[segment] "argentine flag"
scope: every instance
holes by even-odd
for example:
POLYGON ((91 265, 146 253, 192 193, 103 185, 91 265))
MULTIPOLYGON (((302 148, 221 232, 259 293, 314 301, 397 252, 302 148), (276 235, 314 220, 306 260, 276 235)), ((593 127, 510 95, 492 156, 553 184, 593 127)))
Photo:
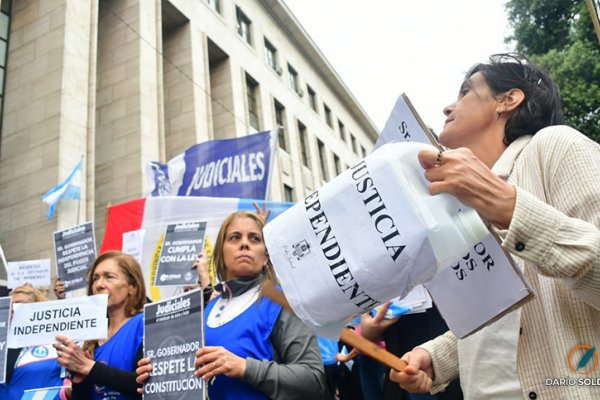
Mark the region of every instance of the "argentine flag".
POLYGON ((69 199, 74 199, 78 200, 80 197, 82 160, 80 160, 73 170, 65 180, 55 187, 46 192, 41 198, 43 202, 47 203, 49 206, 47 213, 48 219, 54 218, 56 205, 62 198, 69 199))
POLYGON ((25 390, 21 400, 51 400, 58 399, 60 391, 63 387, 49 387, 51 388, 35 389, 25 390))

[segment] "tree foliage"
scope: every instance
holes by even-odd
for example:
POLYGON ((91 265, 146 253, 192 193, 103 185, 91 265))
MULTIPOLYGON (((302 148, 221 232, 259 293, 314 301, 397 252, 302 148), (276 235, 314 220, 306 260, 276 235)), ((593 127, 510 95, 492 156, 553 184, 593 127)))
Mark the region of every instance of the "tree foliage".
POLYGON ((525 54, 533 61, 547 69, 560 88, 566 123, 600 143, 600 47, 585 0, 509 0, 506 5, 509 21, 514 30, 513 35, 506 40, 514 42, 516 51, 525 54))

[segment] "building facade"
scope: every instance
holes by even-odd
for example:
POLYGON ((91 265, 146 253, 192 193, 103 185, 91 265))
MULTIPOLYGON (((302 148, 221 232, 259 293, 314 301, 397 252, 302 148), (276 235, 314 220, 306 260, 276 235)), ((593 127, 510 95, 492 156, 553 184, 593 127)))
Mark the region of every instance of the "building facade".
POLYGON ((52 232, 88 221, 94 221, 98 246, 102 238, 107 206, 142 197, 147 192, 145 170, 147 161, 167 161, 190 146, 207 140, 231 138, 280 127, 279 145, 271 181, 269 199, 297 201, 368 154, 378 135, 377 129, 306 32, 281 0, 17 0, 1 0, 0 15, 1 130, 0 139, 0 242, 9 260, 53 258, 52 232), (63 180, 82 157, 84 161, 81 201, 61 201, 56 218, 48 221, 40 195, 63 180))

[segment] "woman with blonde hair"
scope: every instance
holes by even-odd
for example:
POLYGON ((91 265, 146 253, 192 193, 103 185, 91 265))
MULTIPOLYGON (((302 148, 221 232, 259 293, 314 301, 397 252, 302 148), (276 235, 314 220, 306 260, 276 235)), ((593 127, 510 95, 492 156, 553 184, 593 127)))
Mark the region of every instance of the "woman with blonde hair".
POLYGON ((88 295, 108 294, 108 335, 106 339, 84 343, 82 348, 64 336, 57 336, 58 362, 70 372, 73 384, 72 399, 129 399, 138 398, 135 370, 138 360, 142 357, 143 327, 143 307, 146 302, 145 284, 139 263, 131 256, 118 251, 108 251, 98 256, 88 274, 88 295))
MULTIPOLYGON (((59 386, 62 385, 63 380, 60 376, 61 370, 60 366, 57 361, 57 353, 52 345, 45 345, 41 346, 33 346, 22 348, 12 349, 8 349, 6 364, 6 375, 5 384, 0 384, 0 398, 7 400, 20 400, 25 390, 59 386)), ((12 304, 42 302, 48 300, 41 291, 27 284, 13 289, 11 293, 12 304)))
MULTIPOLYGON (((195 375, 209 381, 208 390, 210 399, 313 399, 322 398, 324 393, 324 373, 316 338, 296 317, 288 313, 279 305, 260 294, 264 282, 276 283, 276 278, 263 238, 264 220, 254 212, 238 211, 226 218, 221 227, 215 245, 213 259, 220 282, 215 288, 220 294, 206 306, 204 316, 205 346, 196 351, 195 375)), ((138 382, 142 383, 147 379, 152 368, 147 358, 142 360, 138 369, 138 382)))

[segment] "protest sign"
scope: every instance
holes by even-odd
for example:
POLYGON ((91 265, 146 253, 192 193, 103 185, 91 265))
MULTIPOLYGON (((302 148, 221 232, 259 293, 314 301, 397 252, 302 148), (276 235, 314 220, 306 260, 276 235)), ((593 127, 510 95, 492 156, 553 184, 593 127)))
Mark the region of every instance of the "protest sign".
MULTIPOLYGON (((445 321, 452 332, 459 338, 463 338, 491 323, 530 299, 533 295, 532 290, 519 269, 514 263, 511 256, 501 247, 499 238, 491 231, 484 239, 477 243, 448 269, 443 269, 429 282, 425 284, 445 321)), ((436 146, 441 147, 436 138, 422 121, 406 94, 402 94, 397 101, 375 147, 376 148, 390 142, 408 141, 434 144, 436 146)))
POLYGON ((144 400, 193 399, 204 399, 205 383, 201 378, 193 376, 194 369, 195 353, 203 344, 203 301, 202 292, 197 289, 172 298, 155 303, 146 304, 144 308, 144 355, 152 359, 153 370, 150 377, 144 386, 144 400))
POLYGON ((123 233, 123 243, 122 252, 133 256, 141 265, 142 261, 142 256, 143 242, 145 233, 145 229, 139 229, 137 230, 131 231, 123 233))
POLYGON ((106 316, 108 294, 103 294, 61 300, 30 303, 22 303, 14 304, 14 313, 8 335, 8 347, 16 348, 49 344, 56 342, 55 335, 64 335, 77 342, 87 340, 103 339, 107 337, 108 320, 106 316))
POLYGON ((418 150, 431 146, 418 143, 393 143, 385 145, 343 173, 265 226, 265 242, 288 301, 298 316, 322 337, 337 338, 345 321, 395 297, 404 297, 415 286, 433 278, 439 267, 447 267, 487 234, 487 230, 474 210, 461 209, 460 203, 450 195, 430 196, 417 157, 418 150))
POLYGON ((95 240, 92 221, 61 231, 54 232, 54 244, 57 266, 58 276, 65 286, 65 291, 71 291, 86 287, 87 283, 86 275, 89 268, 95 259, 96 254, 95 240))
POLYGON ((4 278, 4 276, 3 275, 7 273, 7 262, 5 257, 4 252, 1 245, 0 246, 0 280, 4 278))
POLYGON ((165 164, 149 161, 147 170, 151 196, 192 196, 233 197, 259 199, 265 199, 267 195, 274 156, 277 134, 277 130, 261 132, 231 139, 206 141, 192 146, 165 164))
POLYGON ((0 383, 4 383, 6 378, 6 373, 7 351, 8 348, 7 343, 7 337, 9 322, 11 306, 11 297, 1 297, 0 300, 0 383))
POLYGON ((168 225, 166 231, 159 259, 154 286, 175 286, 197 284, 197 273, 192 267, 198 253, 203 250, 204 238, 206 227, 206 222, 189 222, 185 223, 173 224, 168 225))
POLYGON ((51 265, 49 259, 41 259, 39 260, 20 261, 14 262, 8 262, 8 288, 14 288, 26 283, 28 283, 35 287, 45 286, 49 286, 51 282, 50 272, 51 265))

